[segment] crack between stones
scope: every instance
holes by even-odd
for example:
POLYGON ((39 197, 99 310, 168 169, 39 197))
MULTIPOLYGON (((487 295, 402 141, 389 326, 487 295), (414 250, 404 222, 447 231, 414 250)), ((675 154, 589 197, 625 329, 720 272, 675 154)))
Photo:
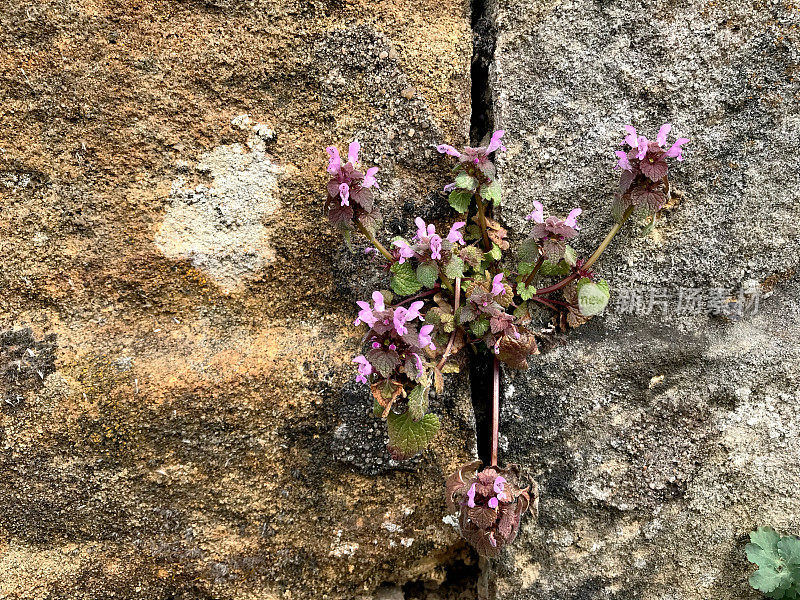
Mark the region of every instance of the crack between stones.
MULTIPOLYGON (((471 104, 470 145, 480 146, 484 139, 493 131, 494 125, 493 102, 493 91, 490 84, 490 70, 493 62, 496 36, 491 4, 493 0, 471 0, 471 19, 473 50, 471 69, 471 104)), ((471 398, 475 420, 477 455, 486 466, 491 462, 491 412, 493 356, 487 352, 479 351, 470 358, 469 366, 471 398)))

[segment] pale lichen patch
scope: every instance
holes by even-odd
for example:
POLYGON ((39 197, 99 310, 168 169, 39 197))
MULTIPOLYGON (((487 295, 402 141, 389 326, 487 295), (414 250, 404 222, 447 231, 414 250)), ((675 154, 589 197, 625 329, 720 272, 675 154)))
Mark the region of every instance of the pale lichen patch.
POLYGON ((184 178, 178 178, 173 184, 170 196, 171 203, 156 234, 155 244, 167 258, 189 260, 194 267, 205 272, 225 291, 235 291, 267 265, 275 261, 275 253, 268 240, 267 217, 279 208, 278 181, 284 170, 270 160, 263 150, 263 143, 254 133, 248 145, 251 151, 241 144, 223 145, 203 154, 197 164, 197 170, 210 176, 214 180, 211 185, 199 185, 193 189, 184 187, 184 178))

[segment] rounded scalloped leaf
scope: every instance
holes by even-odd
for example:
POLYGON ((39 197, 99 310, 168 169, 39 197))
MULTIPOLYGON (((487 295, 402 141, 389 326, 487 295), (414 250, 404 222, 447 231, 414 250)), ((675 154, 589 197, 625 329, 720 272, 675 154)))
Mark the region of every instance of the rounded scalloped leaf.
POLYGON ((600 314, 605 310, 610 298, 610 294, 608 285, 603 279, 597 283, 591 282, 588 278, 584 278, 578 284, 577 290, 578 300, 578 304, 581 314, 586 317, 591 317, 600 314))
POLYGON ((432 413, 425 414, 418 422, 413 420, 408 411, 399 415, 390 412, 387 423, 389 438, 388 449, 395 460, 406 460, 420 453, 435 437, 440 427, 440 422, 438 416, 432 413))

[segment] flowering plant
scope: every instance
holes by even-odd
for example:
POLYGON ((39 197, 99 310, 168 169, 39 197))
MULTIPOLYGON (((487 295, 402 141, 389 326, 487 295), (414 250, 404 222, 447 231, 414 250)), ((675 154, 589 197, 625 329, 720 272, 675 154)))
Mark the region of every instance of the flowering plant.
POLYGON ((387 420, 390 453, 399 461, 420 453, 435 436, 440 426, 439 418, 428 410, 431 391, 442 393, 445 373, 457 371, 460 351, 468 346, 493 356, 492 432, 491 463, 481 471, 478 463, 462 467, 448 481, 448 504, 459 513, 460 530, 482 556, 493 557, 516 536, 521 516, 531 506, 536 509, 538 498, 536 487, 522 489, 516 467, 498 467, 500 362, 517 369, 527 368, 530 356, 540 353, 537 341, 545 336, 532 325, 541 310, 550 311, 559 330, 575 327, 602 313, 610 298, 609 285, 591 269, 627 219, 638 209, 654 217, 669 197, 668 159, 683 160, 682 147, 689 139, 679 137, 668 149, 665 145, 671 126, 665 123, 653 143, 627 125, 622 150, 616 152, 620 181, 613 206, 617 221, 594 252, 583 260, 569 243, 579 235, 581 208, 575 208, 564 218, 547 214, 543 205, 536 200, 527 218, 533 226, 511 261, 503 254, 510 250, 506 230, 489 213, 501 203, 501 190, 492 156, 504 150, 502 130, 494 132, 485 146, 460 149, 444 144, 437 147, 438 152, 456 159, 453 181, 443 188, 458 219, 442 229, 417 217, 412 238, 395 237, 387 248, 375 237, 380 220, 372 189, 377 189, 377 167, 365 169, 358 163, 359 142, 351 142, 345 164, 337 148, 327 147, 329 158, 326 208, 330 221, 348 236, 355 230, 365 236, 370 245, 366 250, 388 268, 390 290, 373 291, 372 302, 358 301, 357 326, 366 325, 365 350, 353 359, 357 369, 356 380, 371 387, 375 415, 387 420))

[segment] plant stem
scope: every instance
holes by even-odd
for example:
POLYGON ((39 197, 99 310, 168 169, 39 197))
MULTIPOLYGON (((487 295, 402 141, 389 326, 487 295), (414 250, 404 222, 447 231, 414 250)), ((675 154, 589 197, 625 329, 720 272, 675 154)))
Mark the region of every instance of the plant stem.
POLYGON ((492 413, 492 438, 491 461, 491 466, 498 466, 499 427, 499 406, 500 384, 500 365, 499 360, 495 354, 493 366, 492 413))
POLYGON ((395 262, 395 259, 389 251, 375 238, 374 234, 367 230, 359 220, 355 219, 356 226, 359 232, 366 237, 385 258, 391 263, 395 262))
POLYGON ((433 289, 422 292, 404 299, 396 303, 394 306, 400 306, 406 303, 438 293, 441 289, 438 283, 433 289))
POLYGON ((538 259, 531 272, 527 277, 524 282, 526 286, 530 285, 536 275, 540 269, 545 259, 544 254, 540 250, 540 254, 538 259))
MULTIPOLYGON (((582 270, 586 271, 596 262, 626 221, 631 215, 635 207, 631 205, 623 214, 621 219, 612 228, 598 247, 590 257, 581 267, 582 270)), ((581 274, 578 272, 574 272, 564 279, 550 286, 537 290, 536 295, 544 295, 558 290, 564 287, 577 278, 581 274)))
POLYGON ((480 197, 479 193, 475 193, 475 197, 478 209, 479 223, 481 229, 483 241, 484 249, 485 252, 489 252, 492 248, 491 242, 488 236, 485 212, 485 207, 480 197))
POLYGON ((608 246, 616 234, 618 233, 625 222, 631 215, 635 207, 632 205, 624 212, 620 221, 615 224, 595 251, 586 262, 582 265, 582 269, 588 270, 596 261, 608 246))
MULTIPOLYGON (((446 347, 442 357, 436 367, 440 371, 448 357, 454 341, 458 327, 454 327, 454 329, 450 336, 446 347)), ((454 319, 458 312, 460 304, 460 296, 461 278, 456 277, 455 282, 455 295, 453 309, 454 319)))

